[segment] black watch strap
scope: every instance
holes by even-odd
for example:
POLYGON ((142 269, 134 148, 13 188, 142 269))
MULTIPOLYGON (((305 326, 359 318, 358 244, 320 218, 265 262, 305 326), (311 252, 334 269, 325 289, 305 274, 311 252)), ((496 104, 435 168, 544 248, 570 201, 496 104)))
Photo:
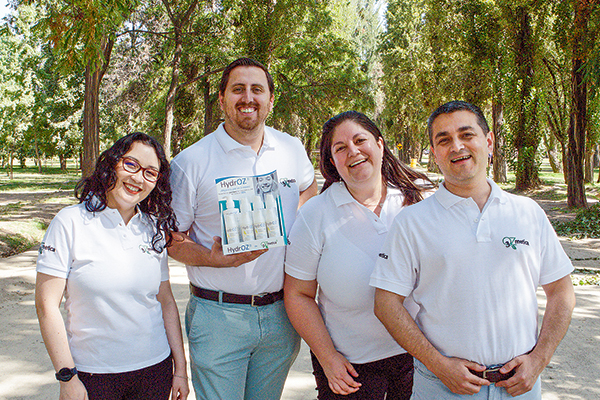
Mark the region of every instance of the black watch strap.
POLYGON ((62 382, 67 382, 71 380, 77 373, 77 369, 75 368, 65 368, 67 367, 60 369, 55 375, 57 380, 61 381, 62 382))

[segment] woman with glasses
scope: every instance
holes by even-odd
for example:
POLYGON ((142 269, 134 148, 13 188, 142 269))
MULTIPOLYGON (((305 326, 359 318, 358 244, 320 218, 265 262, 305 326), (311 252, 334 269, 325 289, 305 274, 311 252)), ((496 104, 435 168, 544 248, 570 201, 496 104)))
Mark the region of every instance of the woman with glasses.
POLYGON ((125 136, 100 155, 93 174, 76 184, 75 195, 81 203, 61 210, 52 221, 41 244, 38 258, 35 300, 42 336, 60 383, 60 399, 81 400, 168 399, 171 394, 173 399, 186 399, 189 392, 179 315, 170 285, 166 248, 172 240, 171 231, 176 230, 175 218, 170 205, 169 165, 161 145, 152 137, 139 132, 125 136), (65 325, 59 309, 64 293, 67 316, 65 325))
POLYGON ((434 187, 425 175, 410 169, 398 161, 387 147, 379 128, 366 115, 353 111, 348 111, 334 117, 324 123, 320 151, 320 168, 325 181, 320 195, 312 198, 300 209, 289 236, 285 265, 284 301, 289 318, 298 332, 310 347, 319 400, 339 399, 384 400, 408 400, 412 392, 413 361, 411 356, 397 344, 374 314, 374 288, 369 286, 369 279, 378 257, 386 257, 380 250, 394 218, 405 207, 421 200, 426 190, 434 187))

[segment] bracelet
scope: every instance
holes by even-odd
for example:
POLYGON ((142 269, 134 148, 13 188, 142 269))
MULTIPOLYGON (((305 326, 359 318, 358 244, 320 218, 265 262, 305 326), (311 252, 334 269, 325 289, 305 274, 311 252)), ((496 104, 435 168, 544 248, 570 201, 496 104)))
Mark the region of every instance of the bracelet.
POLYGON ((174 375, 172 376, 177 377, 187 380, 189 378, 186 376, 182 376, 174 374, 174 375))

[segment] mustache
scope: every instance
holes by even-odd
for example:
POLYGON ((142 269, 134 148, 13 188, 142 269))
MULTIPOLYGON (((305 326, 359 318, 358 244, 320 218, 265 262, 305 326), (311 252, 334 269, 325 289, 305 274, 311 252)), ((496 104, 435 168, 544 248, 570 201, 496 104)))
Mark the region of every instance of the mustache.
POLYGON ((240 106, 250 106, 254 107, 259 108, 259 104, 255 102, 250 102, 240 101, 235 105, 240 106))

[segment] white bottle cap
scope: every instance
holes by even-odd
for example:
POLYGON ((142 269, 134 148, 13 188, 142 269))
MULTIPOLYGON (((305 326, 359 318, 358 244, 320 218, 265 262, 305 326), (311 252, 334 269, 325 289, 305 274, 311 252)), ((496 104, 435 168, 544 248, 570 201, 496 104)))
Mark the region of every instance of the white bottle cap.
POLYGON ((226 199, 226 209, 228 210, 232 210, 235 208, 235 204, 233 199, 231 195, 228 195, 226 199))
POLYGON ((250 204, 247 197, 246 199, 245 197, 239 200, 240 204, 240 207, 241 213, 251 212, 250 204))
POLYGON ((260 209, 264 209, 264 204, 260 196, 254 196, 254 199, 253 204, 254 210, 260 209))

